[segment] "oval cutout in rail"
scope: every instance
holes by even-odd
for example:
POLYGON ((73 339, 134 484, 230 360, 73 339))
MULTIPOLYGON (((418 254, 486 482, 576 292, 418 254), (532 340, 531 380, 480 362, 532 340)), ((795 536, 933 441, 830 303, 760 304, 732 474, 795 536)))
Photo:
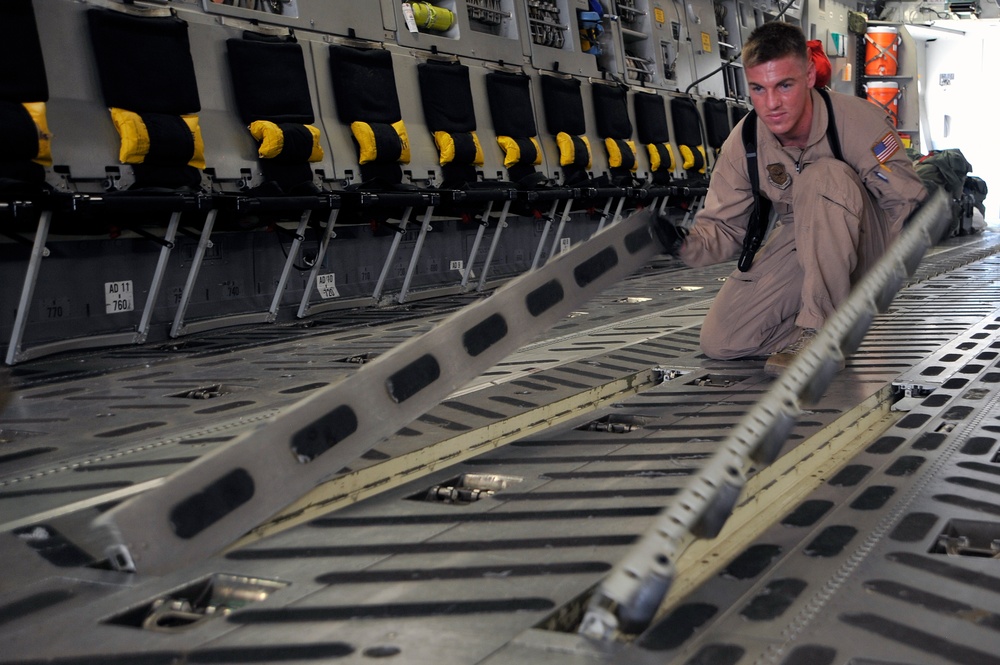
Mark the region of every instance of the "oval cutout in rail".
POLYGON ((386 381, 386 388, 391 399, 397 403, 401 403, 412 397, 439 379, 441 374, 440 366, 436 358, 430 354, 424 354, 390 376, 386 381))
POLYGON ((358 419, 353 409, 346 405, 340 405, 327 413, 309 425, 294 434, 291 441, 291 450, 300 463, 309 463, 355 432, 358 426, 358 419))

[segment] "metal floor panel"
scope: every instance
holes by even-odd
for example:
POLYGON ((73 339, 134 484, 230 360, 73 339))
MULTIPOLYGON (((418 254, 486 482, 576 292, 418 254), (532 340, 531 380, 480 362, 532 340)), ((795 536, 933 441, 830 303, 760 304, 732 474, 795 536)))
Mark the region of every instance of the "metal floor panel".
POLYGON ((5 454, 0 499, 1 522, 20 526, 1 546, 0 625, 4 662, 106 663, 129 662, 273 662, 596 663, 600 662, 819 665, 826 663, 991 663, 992 613, 996 608, 990 558, 929 553, 941 533, 987 539, 996 516, 996 406, 998 302, 992 239, 936 250, 874 328, 821 403, 802 416, 786 448, 843 425, 841 415, 903 377, 937 366, 932 393, 812 496, 633 644, 599 645, 546 625, 571 629, 582 598, 623 554, 769 384, 759 361, 709 362, 697 352, 697 327, 724 271, 654 271, 627 281, 517 354, 382 445, 358 467, 376 475, 394 461, 470 432, 482 430, 654 367, 677 371, 670 381, 600 408, 560 414, 567 423, 461 462, 426 460, 425 475, 273 536, 160 578, 90 568, 71 545, 106 498, 177 468, 321 383, 353 370, 329 360, 349 350, 376 349, 429 328, 434 317, 335 332, 311 330, 294 340, 253 342, 242 332, 227 351, 223 340, 208 343, 214 350, 139 366, 134 356, 109 361, 83 379, 15 378, 13 398, 4 411, 5 454), (159 631, 138 627, 148 603, 218 573, 276 582, 269 596, 230 614, 159 631), (217 385, 234 387, 229 393, 201 400, 168 395, 217 385), (468 504, 428 500, 426 495, 471 497, 478 488, 486 493, 468 504), (40 530, 31 517, 48 512, 54 516, 40 530))
MULTIPOLYGON (((249 330, 215 334, 207 352, 198 346, 176 358, 165 352, 156 362, 135 360, 135 351, 115 352, 120 364, 109 369, 109 359, 86 354, 63 359, 44 359, 26 366, 11 370, 12 398, 4 411, 1 430, 6 442, 0 455, 0 525, 19 524, 69 503, 98 503, 106 492, 120 493, 129 485, 165 475, 251 428, 307 394, 354 372, 362 360, 427 331, 451 308, 451 300, 424 317, 410 321, 385 320, 379 325, 358 324, 342 332, 290 331, 291 340, 248 343, 249 330), (57 380, 65 371, 56 368, 75 364, 94 368, 57 380)), ((684 355, 687 367, 695 363, 696 331, 671 348, 653 348, 629 357, 616 352, 657 337, 668 331, 696 328, 701 316, 689 312, 685 300, 699 303, 686 290, 679 299, 672 288, 699 280, 707 283, 709 293, 718 288, 720 268, 706 270, 702 276, 687 274, 673 266, 625 283, 542 336, 400 432, 392 447, 393 457, 561 399, 684 355), (599 367, 593 357, 609 351, 608 361, 599 367), (627 302, 637 293, 651 300, 638 304, 627 302)), ((360 311, 357 317, 366 322, 370 315, 360 311)))
POLYGON ((997 330, 1000 311, 996 311, 962 338, 967 342, 982 340, 948 365, 944 383, 842 470, 745 551, 722 573, 689 597, 646 635, 624 660, 639 663, 685 662, 700 652, 729 650, 733 658, 708 661, 722 663, 780 663, 784 665, 820 665, 836 663, 958 663, 969 665, 997 663, 1000 580, 995 537, 1000 529, 997 442, 1000 374, 995 358, 1000 345, 994 332, 984 339, 979 333, 997 330))

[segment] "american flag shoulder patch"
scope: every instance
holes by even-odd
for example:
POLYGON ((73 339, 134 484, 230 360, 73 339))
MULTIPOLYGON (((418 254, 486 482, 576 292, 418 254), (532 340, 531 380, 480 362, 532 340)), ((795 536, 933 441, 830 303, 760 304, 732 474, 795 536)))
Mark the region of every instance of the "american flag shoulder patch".
POLYGON ((885 164, 900 148, 900 143, 894 132, 889 131, 877 143, 873 145, 872 150, 875 157, 880 164, 885 164))

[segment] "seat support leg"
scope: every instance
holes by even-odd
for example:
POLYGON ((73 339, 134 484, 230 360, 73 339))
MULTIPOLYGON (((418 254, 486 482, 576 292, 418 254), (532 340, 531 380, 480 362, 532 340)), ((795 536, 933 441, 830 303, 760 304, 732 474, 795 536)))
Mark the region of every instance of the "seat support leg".
POLYGON ((400 291, 396 298, 397 302, 401 304, 405 302, 406 297, 409 291, 412 279, 415 274, 422 248, 425 241, 426 235, 431 228, 430 223, 434 208, 434 206, 429 206, 424 215, 421 226, 400 291))
POLYGON ((551 209, 548 214, 544 217, 544 223, 540 238, 538 242, 531 266, 532 271, 538 267, 546 239, 558 206, 558 201, 554 201, 551 209))
POLYGON ((511 203, 508 199, 504 204, 483 266, 480 279, 476 290, 480 292, 484 289, 488 273, 503 229, 507 227, 507 219, 511 203))
POLYGON ((318 248, 315 261, 310 271, 304 288, 304 292, 296 315, 299 318, 303 318, 308 314, 309 306, 309 300, 319 272, 325 259, 331 239, 336 237, 335 228, 336 221, 339 213, 339 209, 335 208, 330 211, 325 229, 318 248))
POLYGON ((136 342, 140 344, 146 341, 150 327, 153 314, 167 268, 169 257, 173 249, 182 212, 176 211, 171 214, 165 234, 159 243, 161 246, 159 256, 149 288, 146 300, 137 331, 136 342))
POLYGON ((611 220, 610 224, 613 225, 619 222, 622 218, 622 212, 624 207, 625 201, 625 196, 619 198, 615 213, 611 220))
POLYGON ((389 270, 397 252, 412 213, 412 206, 407 206, 404 211, 398 232, 394 236, 390 249, 381 271, 374 291, 372 297, 376 304, 380 300, 388 274, 389 270))
POLYGON ((480 217, 481 222, 478 229, 472 244, 471 250, 462 276, 461 286, 464 291, 467 286, 468 282, 472 273, 474 261, 487 226, 489 222, 489 218, 492 211, 493 201, 489 201, 486 208, 480 217))
POLYGON ((559 248, 559 244, 562 238, 565 227, 570 215, 570 210, 573 200, 574 199, 569 199, 565 206, 555 233, 550 250, 549 259, 555 256, 559 248))
POLYGON ((31 250, 15 318, 15 322, 7 349, 6 364, 12 365, 18 362, 31 303, 36 285, 43 257, 47 255, 46 242, 51 223, 51 211, 42 211, 40 215, 33 245, 31 250))
POLYGON ((210 238, 218 211, 213 209, 208 212, 200 235, 198 243, 181 297, 169 334, 171 338, 175 338, 184 333, 184 318, 193 293, 206 251, 212 246, 210 238))
POLYGON ((276 319, 281 300, 293 265, 304 236, 309 221, 311 217, 311 210, 306 210, 301 213, 300 220, 290 247, 277 285, 276 290, 268 311, 268 319, 271 323, 276 319))
POLYGON ((660 204, 658 212, 660 216, 661 215, 665 214, 668 207, 669 197, 664 195, 662 202, 660 204))
POLYGON ((681 223, 682 226, 689 229, 693 223, 693 218, 701 207, 704 201, 704 196, 699 196, 694 201, 690 207, 685 213, 681 223))
POLYGON ((599 224, 595 231, 595 235, 601 231, 605 226, 609 218, 610 208, 613 201, 613 197, 610 197, 607 201, 602 212, 599 224))

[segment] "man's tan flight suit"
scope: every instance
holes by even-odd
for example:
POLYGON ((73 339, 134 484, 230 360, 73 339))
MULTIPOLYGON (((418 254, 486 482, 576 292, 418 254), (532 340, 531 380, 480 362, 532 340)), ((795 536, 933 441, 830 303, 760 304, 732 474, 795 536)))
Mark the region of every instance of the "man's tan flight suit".
MULTIPOLYGON (((734 271, 721 289, 702 325, 701 348, 711 358, 726 359, 771 354, 795 341, 803 328, 818 329, 849 293, 852 285, 882 254, 899 233, 905 220, 927 194, 886 112, 866 100, 848 95, 831 93, 844 162, 836 159, 827 139, 828 112, 823 98, 812 90, 812 125, 806 149, 782 146, 759 118, 757 122, 759 180, 762 195, 771 200, 777 219, 748 272, 734 271)), ((678 256, 693 268, 736 258, 740 253, 753 200, 741 134, 743 119, 726 140, 713 171, 706 200, 678 256)))

